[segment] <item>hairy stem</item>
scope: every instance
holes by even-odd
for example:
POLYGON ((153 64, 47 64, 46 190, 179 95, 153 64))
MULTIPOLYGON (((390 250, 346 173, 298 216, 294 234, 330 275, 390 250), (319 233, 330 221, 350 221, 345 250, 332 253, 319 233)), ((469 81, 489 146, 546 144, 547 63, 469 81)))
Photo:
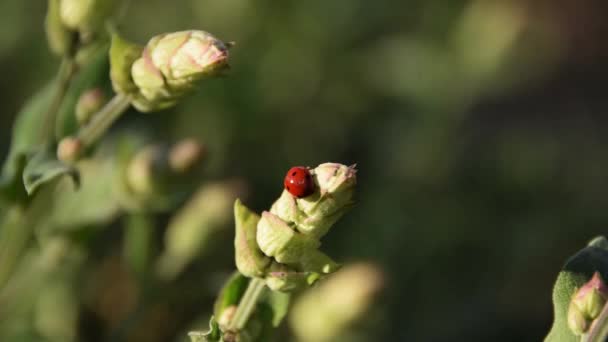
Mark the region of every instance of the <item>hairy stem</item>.
POLYGON ((116 94, 103 108, 93 115, 91 120, 88 124, 81 128, 78 134, 78 138, 86 148, 96 142, 107 130, 128 108, 130 104, 130 99, 128 95, 116 94))
POLYGON ((69 87, 71 81, 76 71, 76 64, 72 56, 67 56, 63 58, 56 77, 56 92, 53 97, 49 108, 46 114, 44 129, 44 134, 40 137, 43 139, 42 143, 49 142, 54 137, 57 115, 69 87))
POLYGON ((256 278, 252 278, 240 302, 233 318, 229 326, 228 330, 233 331, 238 331, 244 328, 255 309, 257 303, 264 292, 265 284, 263 279, 256 278))

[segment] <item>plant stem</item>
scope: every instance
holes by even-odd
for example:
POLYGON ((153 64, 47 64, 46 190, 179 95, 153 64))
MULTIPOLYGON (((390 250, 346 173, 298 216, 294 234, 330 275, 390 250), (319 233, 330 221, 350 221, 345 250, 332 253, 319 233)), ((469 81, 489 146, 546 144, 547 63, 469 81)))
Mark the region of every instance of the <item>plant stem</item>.
POLYGON ((56 92, 53 97, 49 108, 46 114, 44 132, 41 137, 43 139, 42 143, 49 142, 54 137, 57 114, 69 87, 70 82, 74 75, 76 70, 76 64, 72 56, 67 56, 63 58, 56 77, 56 92))
POLYGON ((91 121, 86 125, 82 127, 78 133, 78 138, 86 148, 96 142, 107 130, 128 108, 130 104, 130 97, 122 94, 116 94, 105 106, 92 116, 91 121))
POLYGON ((581 342, 604 342, 608 336, 608 305, 604 305, 603 309, 598 317, 592 325, 590 330, 587 334, 582 337, 581 342))
POLYGON ((229 326, 228 330, 233 331, 238 331, 244 328, 250 317, 255 309, 256 305, 264 291, 265 287, 264 279, 252 278, 240 302, 233 318, 229 326))

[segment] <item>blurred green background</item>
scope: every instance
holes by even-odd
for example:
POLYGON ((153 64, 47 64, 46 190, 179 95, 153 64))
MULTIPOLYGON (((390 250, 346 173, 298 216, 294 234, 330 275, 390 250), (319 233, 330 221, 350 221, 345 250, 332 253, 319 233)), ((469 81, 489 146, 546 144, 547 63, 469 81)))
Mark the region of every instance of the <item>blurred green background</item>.
MULTIPOLYGON (((595 235, 607 232, 608 214, 605 197, 608 192, 608 153, 606 80, 608 76, 608 3, 602 0, 558 1, 312 0, 305 1, 233 0, 133 0, 119 30, 128 38, 143 43, 154 34, 193 28, 206 30, 224 40, 238 43, 231 51, 231 70, 227 78, 205 82, 195 94, 170 111, 153 114, 130 113, 117 125, 155 131, 172 140, 192 136, 203 140, 210 150, 204 179, 236 178, 247 183, 247 204, 257 211, 265 210, 281 192, 284 173, 291 165, 315 165, 327 161, 359 164, 358 204, 324 240, 324 249, 337 260, 345 262, 367 260, 382 265, 388 284, 369 315, 366 341, 539 341, 551 324, 551 287, 563 262, 595 235)), ((46 2, 6 0, 0 3, 0 59, 2 115, 0 119, 0 148, 4 156, 8 148, 12 122, 23 101, 55 73, 59 61, 48 52, 43 27, 46 2)), ((216 244, 214 272, 206 271, 212 261, 201 258, 169 296, 177 298, 146 321, 146 334, 133 339, 145 341, 184 340, 183 332, 211 309, 211 302, 223 278, 232 267, 231 226, 216 244)), ((101 234, 94 255, 120 255, 120 227, 101 234)), ((93 341, 107 327, 94 318, 78 318, 82 340, 93 341)), ((119 317, 127 303, 100 280, 99 286, 109 291, 110 317, 119 317)), ((121 285, 120 274, 112 272, 113 261, 105 261, 109 284, 121 285)), ((159 226, 168 219, 165 214, 157 216, 159 226)), ((195 327, 205 329, 204 320, 195 327)))

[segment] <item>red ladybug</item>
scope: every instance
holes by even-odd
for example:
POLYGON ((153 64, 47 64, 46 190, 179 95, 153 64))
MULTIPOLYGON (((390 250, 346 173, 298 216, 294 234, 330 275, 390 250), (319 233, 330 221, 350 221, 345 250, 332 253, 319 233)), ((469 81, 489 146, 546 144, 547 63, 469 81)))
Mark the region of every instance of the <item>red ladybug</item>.
POLYGON ((306 197, 310 195, 315 191, 314 182, 308 168, 300 166, 295 166, 290 169, 287 173, 284 180, 284 186, 287 191, 294 196, 298 198, 306 197))

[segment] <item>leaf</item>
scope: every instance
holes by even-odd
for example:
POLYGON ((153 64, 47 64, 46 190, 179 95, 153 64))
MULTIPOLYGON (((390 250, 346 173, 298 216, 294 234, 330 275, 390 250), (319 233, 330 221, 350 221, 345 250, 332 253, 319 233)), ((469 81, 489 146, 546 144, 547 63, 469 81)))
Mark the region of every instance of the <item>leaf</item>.
POLYGON ((71 166, 64 163, 56 159, 54 155, 47 149, 43 149, 33 154, 27 163, 23 172, 23 181, 26 191, 31 196, 39 187, 60 177, 66 175, 71 177, 76 187, 79 187, 79 175, 77 170, 71 166))
POLYGON ((78 191, 72 191, 73 187, 72 180, 65 178, 58 182, 56 190, 50 199, 54 204, 53 210, 49 213, 49 217, 44 223, 44 229, 67 231, 78 229, 90 225, 98 225, 108 222, 118 215, 121 209, 115 195, 113 187, 115 180, 114 170, 116 165, 112 159, 97 157, 78 162, 78 167, 81 183, 78 191))
POLYGON ((221 317, 221 315, 226 308, 233 305, 238 305, 239 302, 247 287, 249 283, 249 279, 237 271, 232 274, 231 276, 226 282, 219 294, 214 305, 214 315, 217 317, 221 317))
POLYGON ((23 184, 21 180, 21 175, 26 162, 26 155, 33 149, 42 143, 40 139, 42 131, 44 125, 45 115, 55 90, 53 82, 49 82, 26 102, 16 117, 12 130, 12 136, 10 148, 8 155, 4 163, 0 180, 0 196, 8 202, 12 202, 21 197, 27 197, 23 188, 23 184))
POLYGON ((276 291, 267 291, 266 296, 262 301, 262 303, 266 303, 272 310, 272 319, 271 321, 272 327, 278 327, 287 314, 288 312, 291 296, 290 294, 276 291))
POLYGON ((579 337, 573 334, 570 330, 567 323, 567 314, 570 301, 575 290, 580 287, 597 271, 604 279, 608 279, 608 241, 605 237, 601 236, 595 238, 583 249, 568 260, 562 270, 559 274, 553 290, 554 322, 552 327, 549 333, 545 339, 545 342, 574 342, 579 341, 579 337))
POLYGON ((181 272, 187 265, 204 252, 219 234, 227 234, 232 215, 232 203, 239 193, 238 185, 229 181, 219 182, 207 183, 199 188, 188 201, 171 219, 164 237, 165 241, 165 249, 159 261, 159 271, 164 278, 172 278, 181 272))
POLYGON ((131 77, 131 67, 136 60, 141 57, 143 47, 125 40, 117 34, 113 34, 110 49, 110 76, 114 90, 118 93, 123 94, 134 94, 138 89, 131 77))
POLYGON ((205 332, 189 332, 188 334, 192 342, 222 342, 222 335, 218 324, 213 316, 212 316, 209 323, 209 331, 205 332))
POLYGON ((245 206, 237 199, 234 205, 235 227, 235 260, 237 268, 240 272, 248 276, 257 277, 262 277, 265 273, 266 269, 270 263, 270 259, 262 253, 257 242, 257 225, 261 217, 245 206))

